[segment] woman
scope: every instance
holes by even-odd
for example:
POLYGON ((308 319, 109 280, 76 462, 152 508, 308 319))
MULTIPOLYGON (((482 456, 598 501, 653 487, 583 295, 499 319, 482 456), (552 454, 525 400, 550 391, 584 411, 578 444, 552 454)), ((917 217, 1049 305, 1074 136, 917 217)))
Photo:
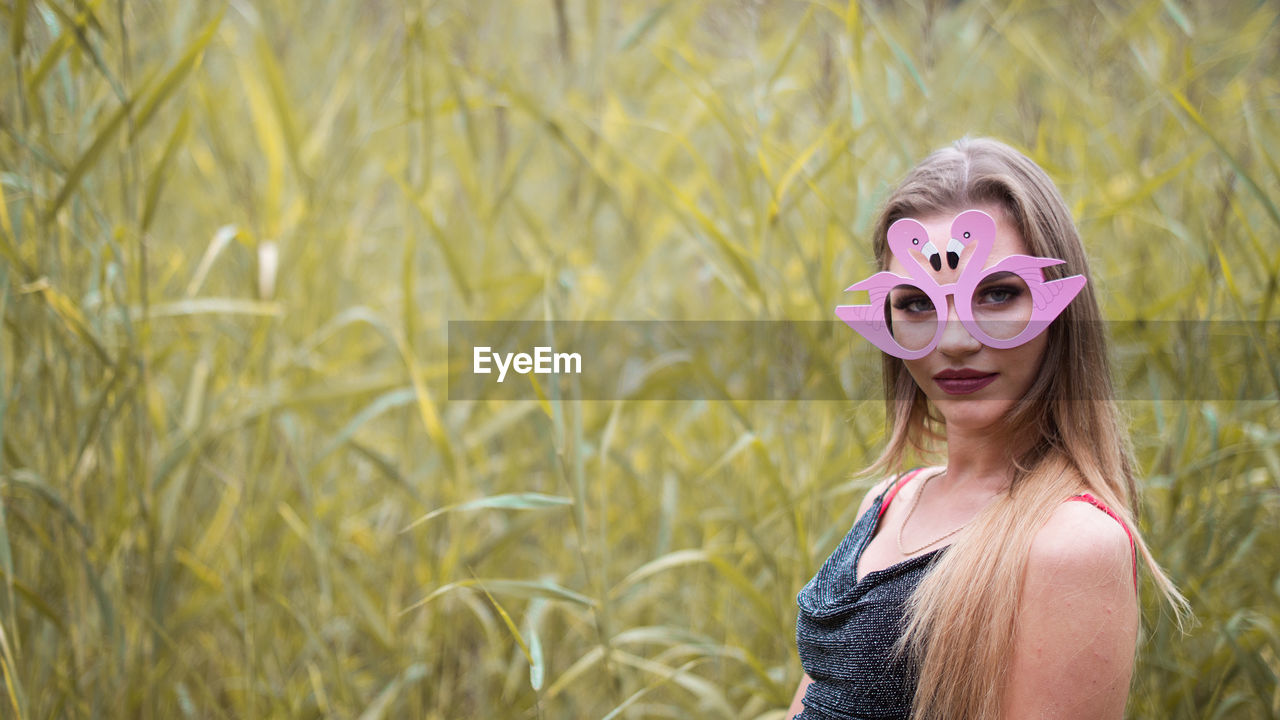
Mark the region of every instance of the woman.
POLYGON ((946 464, 888 477, 865 496, 854 528, 798 597, 797 643, 806 672, 788 716, 809 720, 832 718, 1068 718, 1086 720, 1123 717, 1138 632, 1137 563, 1140 556, 1179 615, 1187 605, 1150 555, 1134 523, 1138 493, 1131 450, 1113 399, 1105 339, 1081 243, 1062 198, 1041 167, 996 140, 966 138, 927 157, 890 196, 875 228, 875 253, 882 272, 849 289, 868 290, 869 305, 839 307, 836 314, 884 351, 884 383, 892 437, 866 475, 900 466, 910 449, 945 453, 946 464))

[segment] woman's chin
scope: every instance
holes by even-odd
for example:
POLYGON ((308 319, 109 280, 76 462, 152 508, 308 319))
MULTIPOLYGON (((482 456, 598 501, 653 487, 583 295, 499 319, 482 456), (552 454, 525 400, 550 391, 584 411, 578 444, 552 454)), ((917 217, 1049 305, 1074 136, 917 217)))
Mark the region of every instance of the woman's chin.
POLYGON ((1005 399, 963 400, 949 398, 934 401, 949 430, 983 430, 999 423, 1012 404, 1005 399))

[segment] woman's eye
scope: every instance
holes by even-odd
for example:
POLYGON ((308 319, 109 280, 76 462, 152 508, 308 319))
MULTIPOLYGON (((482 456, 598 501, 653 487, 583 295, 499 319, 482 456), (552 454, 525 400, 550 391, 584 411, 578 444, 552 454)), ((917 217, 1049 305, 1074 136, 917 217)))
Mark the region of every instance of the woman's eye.
POLYGON ((985 287, 981 292, 981 297, 984 303, 999 304, 1011 301, 1020 295, 1021 290, 1015 287, 1005 286, 985 287))
POLYGON ((927 296, 921 295, 910 296, 895 298, 892 305, 897 310, 908 313, 925 313, 933 311, 933 305, 927 296))

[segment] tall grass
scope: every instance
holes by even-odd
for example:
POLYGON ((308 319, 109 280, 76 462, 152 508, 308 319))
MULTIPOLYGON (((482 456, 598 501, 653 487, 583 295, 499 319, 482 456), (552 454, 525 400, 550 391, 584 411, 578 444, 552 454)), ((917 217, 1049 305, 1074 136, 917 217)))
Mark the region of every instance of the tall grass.
MULTIPOLYGON (((996 135, 1024 149, 1058 181, 1079 220, 1107 318, 1248 321, 1241 342, 1206 367, 1182 368, 1194 323, 1153 323, 1138 363, 1229 387, 1244 364, 1280 379, 1275 333, 1280 224, 1279 8, 1267 2, 916 3, 411 0, 352 3, 9 0, 2 4, 0 142, 0 715, 7 717, 781 717, 801 673, 794 647, 794 596, 850 525, 864 485, 846 480, 884 443, 879 403, 679 402, 447 402, 444 357, 447 319, 828 319, 846 284, 870 269, 869 223, 888 186, 926 152, 963 134, 996 135)), ((1280 718, 1279 381, 1251 397, 1195 402, 1122 376, 1129 404, 1147 490, 1142 529, 1192 603, 1199 624, 1182 636, 1148 589, 1130 717, 1280 718)))

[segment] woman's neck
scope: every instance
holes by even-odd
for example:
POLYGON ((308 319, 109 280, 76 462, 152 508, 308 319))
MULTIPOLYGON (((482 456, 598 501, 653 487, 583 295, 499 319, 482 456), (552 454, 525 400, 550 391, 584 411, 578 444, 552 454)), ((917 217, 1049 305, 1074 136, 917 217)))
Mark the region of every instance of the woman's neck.
POLYGON ((949 490, 963 490, 967 493, 996 494, 1006 491, 1013 479, 1013 467, 1010 459, 1009 446, 1010 440, 998 437, 986 431, 971 431, 964 429, 947 427, 946 436, 946 475, 938 479, 938 485, 949 490))

